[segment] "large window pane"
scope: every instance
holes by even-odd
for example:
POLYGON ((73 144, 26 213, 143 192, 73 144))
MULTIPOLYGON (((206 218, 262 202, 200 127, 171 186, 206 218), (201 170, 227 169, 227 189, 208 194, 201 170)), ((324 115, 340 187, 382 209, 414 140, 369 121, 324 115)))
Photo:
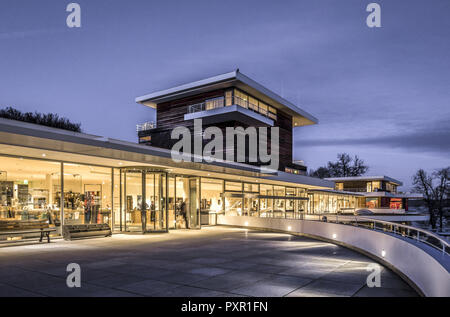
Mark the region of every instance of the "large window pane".
POLYGON ((84 165, 76 164, 64 163, 64 210, 65 224, 84 224, 107 223, 111 225, 112 206, 111 203, 111 169, 102 167, 84 165))
POLYGON ((51 162, 16 158, 0 157, 0 221, 48 221, 50 226, 56 226, 60 234, 61 219, 60 214, 60 192, 61 190, 60 177, 61 164, 57 162, 51 162))
POLYGON ((202 224, 213 224, 215 221, 215 214, 223 213, 223 200, 222 196, 223 188, 223 181, 215 179, 201 178, 201 216, 202 224))

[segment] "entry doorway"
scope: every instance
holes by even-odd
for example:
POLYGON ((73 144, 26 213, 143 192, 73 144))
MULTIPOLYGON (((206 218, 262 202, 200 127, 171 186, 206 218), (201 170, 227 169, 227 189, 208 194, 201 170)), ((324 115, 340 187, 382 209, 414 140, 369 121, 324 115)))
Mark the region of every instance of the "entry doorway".
POLYGON ((167 173, 163 171, 146 168, 123 168, 121 171, 122 188, 120 216, 122 220, 119 230, 127 232, 140 232, 144 233, 155 232, 168 232, 167 221, 167 173))
POLYGON ((175 228, 180 229, 200 229, 201 226, 200 221, 200 177, 179 176, 175 176, 175 199, 176 203, 175 218, 175 228))

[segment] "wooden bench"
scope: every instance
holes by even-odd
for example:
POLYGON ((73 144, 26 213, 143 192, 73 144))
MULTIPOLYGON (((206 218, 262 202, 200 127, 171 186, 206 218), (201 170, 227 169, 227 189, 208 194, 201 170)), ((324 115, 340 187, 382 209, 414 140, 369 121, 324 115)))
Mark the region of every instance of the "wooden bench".
POLYGON ((49 244, 50 242, 50 233, 56 231, 55 227, 50 229, 48 221, 28 221, 13 220, 9 221, 0 221, 0 237, 21 237, 25 235, 34 234, 40 234, 39 242, 42 242, 43 238, 46 237, 49 244))
POLYGON ((102 223, 104 224, 91 224, 69 225, 64 225, 62 229, 63 238, 66 240, 70 240, 86 238, 95 237, 110 237, 112 234, 112 230, 108 224, 102 223))

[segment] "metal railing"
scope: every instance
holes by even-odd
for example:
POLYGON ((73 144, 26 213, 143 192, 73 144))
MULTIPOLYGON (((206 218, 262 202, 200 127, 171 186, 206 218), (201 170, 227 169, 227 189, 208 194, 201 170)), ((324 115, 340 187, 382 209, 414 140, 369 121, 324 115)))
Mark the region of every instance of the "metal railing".
MULTIPOLYGON (((232 98, 233 102, 230 103, 253 111, 268 118, 275 120, 278 118, 276 114, 258 106, 251 103, 247 100, 236 96, 231 98, 226 98, 227 100, 232 98)), ((210 110, 218 108, 221 108, 225 106, 225 97, 215 98, 210 100, 206 100, 205 102, 195 104, 188 106, 188 113, 193 113, 210 110)))
POLYGON ((138 124, 136 127, 137 132, 139 132, 151 130, 156 128, 157 127, 155 122, 151 121, 153 122, 147 122, 142 124, 138 124))
POLYGON ((224 97, 220 97, 218 98, 207 100, 204 102, 191 105, 188 108, 188 113, 194 113, 204 111, 211 110, 224 107, 225 103, 224 97))
POLYGON ((354 226, 366 229, 392 234, 400 237, 407 238, 422 243, 426 244, 440 251, 445 255, 450 255, 450 244, 441 237, 429 231, 415 227, 401 224, 358 216, 344 216, 329 214, 324 214, 320 215, 307 215, 308 220, 326 222, 354 226))
MULTIPOLYGON (((349 188, 337 189, 337 190, 349 192, 368 192, 366 187, 360 187, 358 188, 349 188)), ((382 193, 384 192, 396 194, 397 193, 386 190, 379 189, 377 190, 373 190, 369 193, 382 193)))

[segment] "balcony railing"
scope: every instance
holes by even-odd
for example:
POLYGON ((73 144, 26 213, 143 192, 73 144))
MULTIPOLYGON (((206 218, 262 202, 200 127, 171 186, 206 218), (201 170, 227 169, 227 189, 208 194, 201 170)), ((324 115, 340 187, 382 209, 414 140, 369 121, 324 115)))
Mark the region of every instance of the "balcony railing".
MULTIPOLYGON (((228 103, 233 105, 237 105, 246 109, 248 109, 273 120, 277 120, 277 114, 276 114, 249 102, 248 100, 240 98, 241 97, 234 97, 230 98, 226 98, 228 103), (234 99, 234 102, 230 102, 230 99, 234 99)), ((191 105, 188 108, 188 113, 193 113, 215 109, 225 107, 225 97, 220 97, 213 99, 207 100, 204 102, 191 105)))
MULTIPOLYGON (((367 188, 363 187, 353 188, 349 188, 345 187, 344 189, 338 189, 338 190, 350 192, 367 192, 367 188)), ((396 194, 395 192, 391 192, 387 190, 377 189, 376 190, 372 190, 371 193, 378 193, 376 192, 382 193, 384 192, 396 194)))
POLYGON ((151 121, 153 122, 147 122, 142 124, 138 124, 136 128, 138 133, 139 132, 146 131, 154 129, 157 127, 155 122, 151 121))
MULTIPOLYGON (((426 244, 448 256, 450 251, 450 246, 446 240, 442 237, 426 230, 411 226, 398 223, 391 222, 373 219, 369 217, 359 216, 344 216, 336 214, 302 214, 297 219, 302 220, 328 222, 343 225, 348 225, 389 234, 399 238, 408 239, 409 242, 416 242, 426 244)), ((285 217, 273 217, 276 218, 287 218, 285 217)))

